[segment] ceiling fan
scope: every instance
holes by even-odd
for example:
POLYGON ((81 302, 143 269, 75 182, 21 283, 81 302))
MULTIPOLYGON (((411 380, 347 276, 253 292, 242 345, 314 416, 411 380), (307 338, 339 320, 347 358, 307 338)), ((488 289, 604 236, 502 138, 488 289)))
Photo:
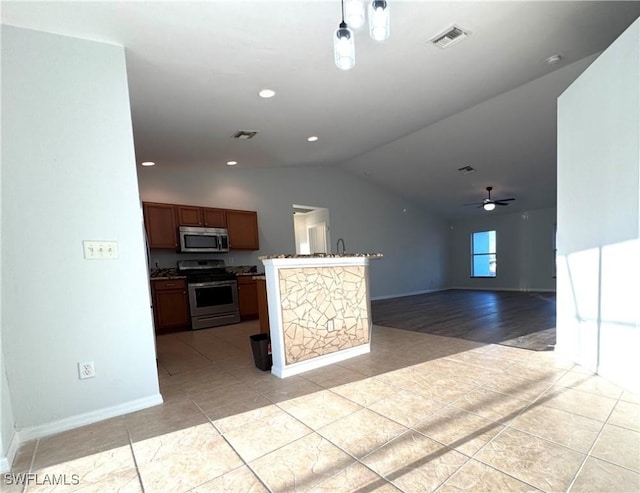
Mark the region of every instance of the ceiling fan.
POLYGON ((468 206, 472 205, 484 208, 484 210, 489 211, 494 210, 496 205, 507 206, 510 201, 514 201, 516 198, 511 198, 499 199, 495 200, 491 198, 491 191, 494 187, 488 186, 486 188, 488 195, 481 203, 467 203, 463 205, 468 206))

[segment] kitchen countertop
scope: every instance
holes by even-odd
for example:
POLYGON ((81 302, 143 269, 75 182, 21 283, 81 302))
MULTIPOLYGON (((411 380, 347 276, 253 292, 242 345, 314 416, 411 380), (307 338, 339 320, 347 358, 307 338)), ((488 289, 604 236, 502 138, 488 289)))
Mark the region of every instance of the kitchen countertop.
MULTIPOLYGON (((185 275, 179 274, 176 268, 155 268, 150 270, 150 279, 153 280, 187 279, 185 275)), ((227 272, 234 273, 237 277, 260 276, 264 276, 264 273, 254 272, 249 271, 251 266, 241 266, 237 267, 231 266, 226 268, 227 272)))
POLYGON ((178 274, 177 269, 173 268, 155 268, 150 270, 150 280, 158 280, 181 279, 185 279, 186 276, 178 274))
POLYGON ((262 256, 258 257, 260 260, 279 259, 296 259, 319 258, 359 258, 378 259, 383 257, 383 255, 379 253, 346 253, 342 254, 322 253, 316 254, 283 254, 262 256))

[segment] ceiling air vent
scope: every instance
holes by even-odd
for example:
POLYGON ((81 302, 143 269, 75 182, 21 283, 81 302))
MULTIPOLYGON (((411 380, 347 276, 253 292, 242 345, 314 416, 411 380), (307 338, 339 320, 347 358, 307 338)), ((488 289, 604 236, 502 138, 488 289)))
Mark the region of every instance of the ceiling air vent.
POLYGON ((463 175, 469 174, 475 172, 475 170, 473 167, 469 166, 465 166, 457 169, 463 175))
POLYGON ((453 26, 444 32, 431 39, 431 42, 436 46, 443 49, 448 47, 462 40, 468 36, 468 33, 456 26, 453 26))
POLYGON ((248 131, 238 130, 233 136, 233 138, 243 140, 247 140, 252 138, 256 136, 258 132, 259 131, 248 131))

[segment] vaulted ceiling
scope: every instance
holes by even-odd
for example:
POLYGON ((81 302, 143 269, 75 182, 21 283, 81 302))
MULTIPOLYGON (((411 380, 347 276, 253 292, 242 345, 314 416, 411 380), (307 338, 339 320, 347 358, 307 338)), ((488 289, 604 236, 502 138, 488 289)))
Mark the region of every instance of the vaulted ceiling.
POLYGON ((516 197, 516 201, 496 212, 513 212, 555 206, 556 196, 556 99, 569 84, 640 15, 640 2, 591 1, 575 2, 435 2, 388 0, 391 16, 391 37, 381 42, 370 39, 366 27, 356 30, 356 66, 349 72, 337 69, 333 60, 333 36, 340 20, 340 1, 254 1, 230 0, 201 2, 25 2, 2 1, 2 23, 125 46, 137 161, 155 161, 157 166, 181 168, 185 173, 196 167, 225 168, 228 160, 238 161, 237 168, 259 168, 281 166, 340 166, 449 218, 483 214, 483 210, 461 204, 483 199, 486 186, 494 186, 493 197, 516 197), (470 33, 466 39, 446 49, 435 47, 429 40, 455 24, 470 33), (231 138, 239 130, 255 130, 259 133, 249 141, 231 138), (276 91, 275 98, 261 99, 257 93, 265 87, 276 91), (559 53, 561 61, 553 66, 545 60, 559 53), (477 171, 464 175, 457 170, 467 165, 477 171), (315 143, 306 141, 312 135, 319 137, 315 143))

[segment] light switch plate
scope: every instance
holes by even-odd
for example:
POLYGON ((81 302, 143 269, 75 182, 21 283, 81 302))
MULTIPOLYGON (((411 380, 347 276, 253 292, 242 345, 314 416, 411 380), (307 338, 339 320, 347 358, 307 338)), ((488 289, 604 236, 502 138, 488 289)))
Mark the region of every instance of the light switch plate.
POLYGON ((84 258, 88 260, 101 260, 118 259, 118 247, 116 241, 102 241, 84 240, 83 242, 84 258))

